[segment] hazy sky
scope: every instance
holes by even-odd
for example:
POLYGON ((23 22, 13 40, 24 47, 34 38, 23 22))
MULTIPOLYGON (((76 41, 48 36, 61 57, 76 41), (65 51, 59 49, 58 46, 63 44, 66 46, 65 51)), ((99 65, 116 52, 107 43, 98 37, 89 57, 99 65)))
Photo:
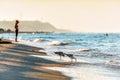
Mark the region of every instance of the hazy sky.
POLYGON ((118 0, 0 0, 0 20, 13 20, 17 19, 22 20, 40 20, 49 22, 58 28, 67 29, 80 32, 120 32, 120 1, 118 0))

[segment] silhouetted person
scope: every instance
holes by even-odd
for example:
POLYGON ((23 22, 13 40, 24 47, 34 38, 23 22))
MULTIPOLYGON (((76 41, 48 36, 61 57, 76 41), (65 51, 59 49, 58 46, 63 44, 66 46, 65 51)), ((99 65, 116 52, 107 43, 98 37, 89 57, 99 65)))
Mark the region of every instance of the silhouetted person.
POLYGON ((20 21, 16 20, 15 25, 15 42, 17 42, 17 39, 19 28, 18 24, 19 22, 20 21))
POLYGON ((104 34, 107 36, 108 36, 108 33, 104 34))

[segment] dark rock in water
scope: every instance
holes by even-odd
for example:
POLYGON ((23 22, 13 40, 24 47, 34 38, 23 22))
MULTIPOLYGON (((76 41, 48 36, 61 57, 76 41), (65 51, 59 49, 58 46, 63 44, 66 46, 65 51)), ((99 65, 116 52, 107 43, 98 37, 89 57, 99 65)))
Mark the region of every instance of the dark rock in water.
POLYGON ((0 37, 0 44, 11 44, 11 41, 6 39, 1 39, 0 37))
POLYGON ((108 33, 106 33, 105 36, 108 36, 108 33))

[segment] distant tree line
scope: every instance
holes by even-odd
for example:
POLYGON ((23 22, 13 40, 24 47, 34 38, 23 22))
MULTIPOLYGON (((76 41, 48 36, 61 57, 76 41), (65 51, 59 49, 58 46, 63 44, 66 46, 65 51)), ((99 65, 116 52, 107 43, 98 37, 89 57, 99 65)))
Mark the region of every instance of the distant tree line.
POLYGON ((6 29, 6 30, 2 28, 0 28, 0 33, 2 33, 9 32, 7 33, 12 32, 14 32, 10 29, 6 29))
POLYGON ((0 28, 0 33, 3 33, 4 31, 4 29, 2 28, 0 28))

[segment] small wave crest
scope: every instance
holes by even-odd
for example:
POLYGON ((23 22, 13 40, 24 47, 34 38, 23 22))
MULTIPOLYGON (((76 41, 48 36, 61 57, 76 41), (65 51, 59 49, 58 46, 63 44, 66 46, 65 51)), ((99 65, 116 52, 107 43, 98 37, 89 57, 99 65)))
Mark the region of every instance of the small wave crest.
POLYGON ((118 62, 112 60, 108 60, 107 62, 106 60, 106 64, 118 64, 118 62))
POLYGON ((41 42, 41 40, 37 38, 32 41, 34 42, 41 42))
POLYGON ((73 42, 65 42, 55 41, 51 41, 53 42, 49 42, 48 45, 57 46, 62 46, 71 44, 73 42))
POLYGON ((82 52, 87 52, 91 50, 90 48, 83 48, 79 50, 82 52))

